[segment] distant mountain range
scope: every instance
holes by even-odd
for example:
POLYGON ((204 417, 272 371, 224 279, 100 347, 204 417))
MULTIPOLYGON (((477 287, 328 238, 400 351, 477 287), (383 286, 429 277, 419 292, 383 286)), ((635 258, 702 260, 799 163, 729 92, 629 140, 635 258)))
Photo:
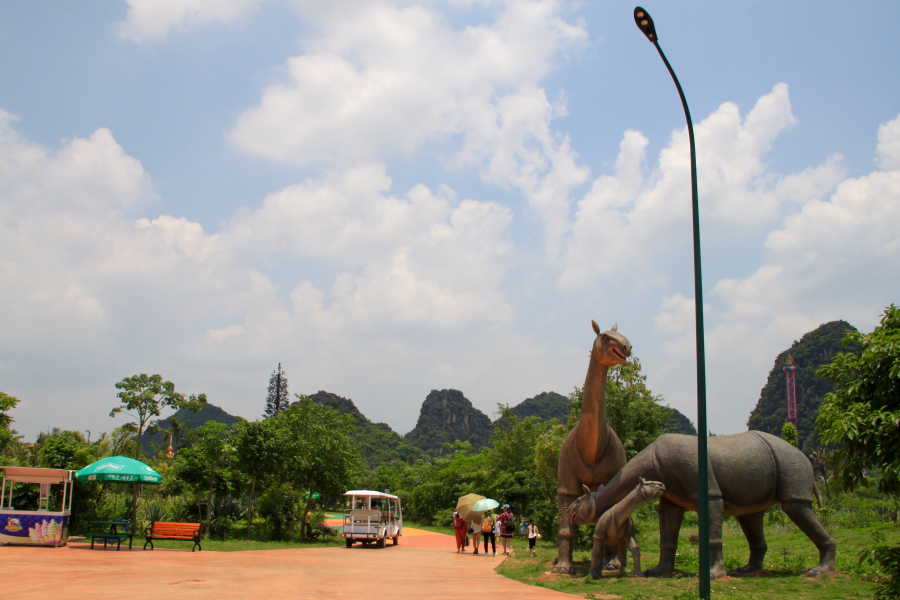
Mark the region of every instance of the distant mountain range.
MULTIPOLYGON (((352 400, 326 391, 320 391, 309 396, 311 400, 354 417, 356 427, 353 437, 371 469, 380 464, 401 461, 411 463, 420 458, 443 455, 447 452, 443 444, 459 440, 470 442, 476 452, 488 444, 492 433, 492 419, 476 408, 458 389, 431 390, 422 405, 416 427, 402 437, 385 423, 374 423, 361 413, 352 400)), ((544 392, 515 405, 511 410, 518 418, 539 417, 544 420, 555 418, 565 424, 569 412, 568 398, 555 392, 544 392)), ((217 421, 230 425, 241 419, 211 404, 206 404, 198 413, 180 409, 174 416, 180 421, 185 421, 184 432, 210 421, 217 421)), ((694 427, 684 415, 675 410, 671 422, 672 432, 696 434, 694 427)), ((145 433, 142 438, 144 451, 154 454, 154 443, 163 448, 168 444, 167 434, 159 433, 152 435, 145 433)), ((160 428, 168 427, 167 420, 157 421, 160 428)))
MULTIPOLYGON (((385 423, 374 423, 362 414, 351 400, 322 390, 309 397, 314 401, 354 416, 356 427, 353 437, 371 469, 380 464, 401 461, 412 463, 421 458, 443 455, 447 452, 443 444, 459 440, 470 442, 477 453, 489 443, 493 423, 489 416, 479 410, 457 389, 431 390, 422 404, 415 429, 402 436, 385 423)), ((748 420, 748 428, 778 435, 787 419, 785 376, 783 369, 790 353, 797 368, 798 430, 801 448, 808 453, 817 447, 815 424, 819 406, 826 393, 834 390, 829 383, 815 374, 819 367, 831 361, 835 354, 849 349, 841 347, 841 340, 847 332, 856 329, 845 321, 834 321, 822 325, 804 336, 778 355, 757 403, 748 420)), ((565 424, 569 412, 568 397, 551 391, 527 399, 510 409, 520 418, 534 416, 546 420, 554 418, 565 424)), ((213 420, 231 425, 240 419, 211 404, 207 404, 197 413, 179 409, 174 416, 185 423, 185 431, 213 420)), ((669 429, 674 433, 697 435, 696 426, 683 414, 674 408, 669 429)), ((154 450, 153 443, 164 448, 167 444, 167 436, 163 432, 152 435, 145 433, 141 440, 145 451, 152 454, 154 450)), ((169 425, 162 419, 159 424, 164 428, 169 425)))
MULTIPOLYGON (((180 422, 184 422, 184 433, 191 429, 198 427, 210 421, 220 422, 230 426, 242 418, 230 414, 217 406, 207 403, 197 412, 192 412, 186 409, 180 409, 172 416, 180 422)), ((164 448, 168 447, 168 434, 161 432, 152 435, 145 431, 141 438, 142 449, 151 456, 155 454, 154 444, 164 448)), ((161 419, 156 422, 157 428, 164 429, 171 427, 166 419, 161 419)))

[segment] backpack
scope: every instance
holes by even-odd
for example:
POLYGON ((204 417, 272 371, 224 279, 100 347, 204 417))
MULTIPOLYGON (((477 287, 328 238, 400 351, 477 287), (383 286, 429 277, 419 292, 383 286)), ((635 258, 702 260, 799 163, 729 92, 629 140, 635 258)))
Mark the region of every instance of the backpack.
POLYGON ((493 529, 492 524, 490 518, 485 518, 487 519, 483 519, 481 526, 481 531, 485 533, 490 533, 493 529))
POLYGON ((505 514, 501 516, 501 523, 502 533, 507 534, 514 534, 515 528, 512 518, 505 514))

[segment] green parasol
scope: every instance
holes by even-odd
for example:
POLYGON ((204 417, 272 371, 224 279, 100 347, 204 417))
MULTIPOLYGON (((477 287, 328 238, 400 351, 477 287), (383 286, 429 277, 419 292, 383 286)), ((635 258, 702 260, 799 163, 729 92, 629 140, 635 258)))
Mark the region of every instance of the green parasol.
POLYGON ((138 483, 146 485, 161 484, 161 475, 152 468, 144 463, 131 458, 120 456, 114 456, 102 459, 76 472, 76 478, 80 481, 87 481, 133 483, 138 483))
POLYGON ((485 512, 493 509, 499 507, 499 502, 489 498, 485 498, 478 501, 473 505, 472 510, 477 511, 485 512))

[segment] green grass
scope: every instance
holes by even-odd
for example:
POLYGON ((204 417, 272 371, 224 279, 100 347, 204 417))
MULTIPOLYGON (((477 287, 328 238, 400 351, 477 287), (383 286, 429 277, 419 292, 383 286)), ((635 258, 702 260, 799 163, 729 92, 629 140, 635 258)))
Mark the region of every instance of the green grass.
MULTIPOLYGON (((877 568, 865 565, 857 571, 859 550, 870 544, 874 531, 881 531, 889 544, 900 544, 900 527, 887 523, 851 528, 848 523, 826 523, 826 527, 837 542, 836 578, 809 578, 799 576, 818 563, 818 550, 791 522, 780 523, 777 513, 766 525, 767 554, 764 567, 771 573, 768 577, 730 577, 714 581, 712 587, 714 597, 733 599, 832 599, 871 598, 880 573, 877 568)), ((686 599, 697 597, 698 548, 689 542, 689 535, 697 533, 696 524, 688 522, 682 528, 675 568, 681 572, 671 578, 635 579, 630 576, 619 578, 610 573, 595 582, 587 574, 590 563, 590 550, 577 550, 574 555, 579 575, 572 577, 551 574, 552 562, 557 552, 554 542, 538 541, 536 558, 529 558, 526 540, 518 535, 513 541, 514 554, 497 569, 499 573, 514 580, 588 598, 599 598, 608 593, 627 600, 686 599)), ((729 517, 723 527, 725 569, 732 570, 745 564, 749 554, 748 544, 735 520, 729 517)), ((638 537, 641 548, 641 566, 644 571, 656 565, 659 555, 658 525, 648 513, 637 520, 638 537)), ((629 553, 627 573, 631 574, 633 566, 629 553)))

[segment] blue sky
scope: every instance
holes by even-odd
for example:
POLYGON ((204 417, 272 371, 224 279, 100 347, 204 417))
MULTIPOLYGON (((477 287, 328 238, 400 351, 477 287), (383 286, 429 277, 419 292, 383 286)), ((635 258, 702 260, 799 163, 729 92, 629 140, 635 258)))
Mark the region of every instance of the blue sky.
MULTIPOLYGON (((0 3, 0 325, 0 389, 23 399, 13 417, 28 438, 49 426, 109 431, 116 381, 135 372, 160 373, 187 394, 203 392, 227 411, 254 419, 261 413, 268 376, 280 360, 297 394, 326 390, 352 398, 367 415, 405 433, 414 426, 420 403, 432 388, 458 388, 485 413, 551 389, 565 394, 584 380, 593 319, 630 337, 654 391, 695 420, 689 185, 683 113, 664 65, 632 21, 633 5, 619 2, 492 1, 319 3, 283 0, 132 0, 124 3, 0 3)), ((776 354, 821 322, 840 319, 871 330, 885 305, 898 301, 900 250, 900 46, 890 27, 900 11, 895 3, 660 2, 646 5, 689 100, 698 140, 711 429, 719 434, 743 430, 776 354)))

